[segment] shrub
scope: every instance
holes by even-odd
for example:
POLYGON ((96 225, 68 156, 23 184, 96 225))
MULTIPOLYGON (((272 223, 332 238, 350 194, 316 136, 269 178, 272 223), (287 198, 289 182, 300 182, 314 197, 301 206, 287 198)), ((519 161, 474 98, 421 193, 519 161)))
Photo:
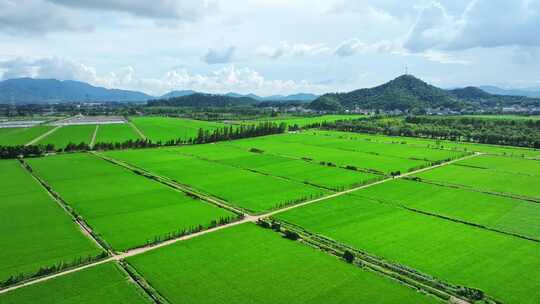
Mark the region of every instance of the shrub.
POLYGON ((249 151, 253 153, 263 154, 264 152, 264 150, 259 149, 255 148, 251 148, 249 151))
POLYGON ((284 237, 288 239, 296 241, 301 237, 298 234, 298 233, 288 230, 285 230, 284 233, 284 237))
POLYGON ((271 227, 271 225, 267 222, 261 219, 258 219, 257 224, 262 227, 266 229, 271 227))
POLYGON ((343 254, 343 258, 346 262, 351 263, 353 262, 355 258, 352 252, 348 251, 350 250, 345 250, 343 254))

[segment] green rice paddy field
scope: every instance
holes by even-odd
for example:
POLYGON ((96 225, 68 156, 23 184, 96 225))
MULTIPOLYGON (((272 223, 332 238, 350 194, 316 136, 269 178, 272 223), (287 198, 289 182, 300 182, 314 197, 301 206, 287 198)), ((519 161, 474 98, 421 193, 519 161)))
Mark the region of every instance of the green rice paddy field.
POLYGON ((415 269, 456 285, 478 288, 504 303, 534 304, 540 301, 538 290, 540 283, 540 243, 522 239, 455 222, 421 214, 352 195, 346 195, 289 211, 278 215, 279 219, 301 226, 312 232, 320 234, 383 258, 415 269))
POLYGON ((34 126, 36 127, 24 128, 0 128, 0 145, 9 146, 23 145, 27 144, 41 135, 54 128, 50 126, 34 126))
POLYGON ((154 173, 171 179, 205 193, 213 195, 226 201, 233 206, 237 206, 252 212, 259 212, 271 210, 285 204, 289 204, 295 201, 319 197, 329 192, 317 187, 298 182, 254 172, 236 167, 211 161, 204 160, 193 156, 185 155, 180 152, 184 148, 163 148, 161 149, 152 149, 121 151, 110 151, 103 154, 115 159, 126 162, 154 173))
POLYGON ((341 190, 350 188, 383 178, 383 176, 365 172, 348 170, 343 168, 333 167, 282 156, 264 153, 251 152, 247 150, 223 143, 216 144, 189 146, 176 150, 181 154, 193 156, 223 164, 246 169, 288 179, 299 182, 307 183, 321 187, 336 190, 341 190))
POLYGON ((83 143, 90 144, 93 135, 96 128, 96 125, 72 125, 68 126, 64 126, 58 129, 51 134, 41 139, 37 144, 47 145, 48 144, 53 144, 57 148, 65 148, 69 143, 78 144, 83 143))
POLYGON ((252 224, 243 224, 238 226, 196 238, 128 259, 129 263, 135 267, 157 291, 171 303, 312 303, 438 303, 435 299, 417 292, 396 282, 359 269, 324 253, 299 243, 287 240, 271 230, 265 230, 252 224))
POLYGON ((303 127, 317 123, 330 122, 341 120, 349 120, 365 118, 367 116, 361 115, 321 115, 323 116, 305 117, 297 117, 293 116, 284 118, 276 117, 278 118, 264 118, 258 119, 254 121, 244 121, 249 122, 257 123, 263 121, 267 121, 277 123, 284 123, 290 126, 294 126, 303 127))
POLYGON ((207 226, 214 220, 227 217, 236 217, 231 213, 202 201, 196 200, 183 193, 133 173, 90 154, 65 154, 28 160, 34 171, 50 185, 66 202, 72 206, 103 239, 116 250, 124 250, 143 245, 157 237, 162 237, 168 234, 200 225, 207 226))
POLYGON ((343 150, 359 152, 363 153, 416 160, 433 161, 449 160, 467 155, 467 153, 448 150, 413 146, 409 145, 396 145, 384 143, 370 142, 359 142, 345 137, 341 138, 322 136, 317 132, 306 131, 306 132, 295 134, 288 138, 282 138, 284 142, 300 142, 305 145, 319 147, 329 147, 343 150))
MULTIPOLYGON (((407 138, 310 130, 305 131, 210 144, 146 149, 64 154, 26 159, 35 174, 45 181, 115 251, 124 252, 190 228, 207 227, 224 218, 237 218, 235 214, 100 158, 108 157, 214 197, 251 214, 260 214, 328 195, 333 197, 271 215, 276 219, 331 239, 390 262, 397 263, 450 284, 479 289, 503 304, 540 304, 540 161, 529 159, 540 156, 539 150, 407 138), (470 155, 474 152, 487 153, 403 178, 390 180, 354 191, 335 193, 386 178, 393 172, 406 172, 470 155)), ((381 273, 368 271, 299 241, 288 240, 276 232, 247 223, 199 235, 161 247, 132 250, 125 260, 169 303, 441 303, 437 299, 388 278, 381 273)), ((0 281, 18 273, 33 274, 41 267, 102 253, 98 246, 81 232, 68 213, 64 211, 16 160, 0 161, 0 262, 0 281)), ((143 291, 116 262, 110 262, 0 294, 0 303, 150 303, 143 291)), ((200 128, 213 129, 222 124, 161 117, 135 117, 131 120, 146 136, 155 141, 195 136, 200 128)), ((40 143, 54 143, 57 148, 68 142, 89 141, 96 126, 61 127, 40 143)), ((96 141, 114 142, 137 138, 137 133, 126 125, 99 125, 96 141)), ((5 132, 0 129, 0 143, 5 132)))
POLYGON ((138 135, 134 130, 129 124, 123 123, 125 124, 109 124, 99 125, 98 131, 96 136, 95 143, 121 143, 130 140, 136 140, 141 138, 138 135))
POLYGON ((493 169, 487 169, 462 166, 457 164, 453 164, 445 167, 416 174, 415 176, 427 181, 450 185, 455 185, 478 190, 531 198, 536 200, 540 200, 540 176, 534 176, 500 171, 493 169))
POLYGON ((496 156, 488 155, 481 155, 483 156, 476 157, 469 159, 461 161, 457 164, 469 166, 486 169, 492 169, 498 171, 510 173, 524 174, 539 177, 540 175, 540 161, 536 160, 520 159, 496 156))
POLYGON ((540 157, 540 150, 536 149, 491 145, 441 140, 429 139, 410 137, 402 137, 379 135, 329 131, 311 130, 308 132, 330 137, 346 138, 353 140, 408 145, 430 148, 440 148, 458 151, 473 152, 480 152, 489 154, 509 156, 520 157, 527 157, 536 158, 540 157))
POLYGON ((52 279, 42 283, 30 286, 0 295, 0 303, 5 304, 31 304, 35 303, 46 304, 122 304, 126 303, 133 304, 153 303, 143 294, 143 291, 128 278, 126 273, 118 266, 114 263, 111 262, 70 274, 52 279))
POLYGON ((401 179, 373 186, 353 193, 353 195, 378 201, 395 206, 403 206, 429 213, 484 226, 502 231, 521 235, 540 240, 540 204, 501 196, 497 196, 463 189, 457 189, 401 179))
POLYGON ((1 160, 0 165, 0 179, 2 183, 0 191, 0 281, 5 281, 11 276, 17 276, 18 274, 31 275, 35 273, 43 266, 52 266, 61 262, 73 262, 79 258, 85 258, 89 256, 96 256, 102 252, 91 240, 84 235, 70 217, 47 193, 31 175, 15 160, 1 160))
POLYGON ((197 136, 199 129, 212 130, 226 126, 225 124, 220 123, 179 118, 157 117, 131 117, 130 120, 147 138, 155 142, 159 141, 164 142, 170 140, 195 138, 197 136))
POLYGON ((273 154, 300 159, 305 158, 311 159, 316 162, 330 162, 340 166, 353 166, 357 168, 387 174, 394 171, 406 172, 428 166, 434 161, 463 156, 461 152, 444 151, 433 149, 420 149, 403 145, 398 146, 374 144, 367 142, 360 142, 344 140, 340 140, 341 147, 332 143, 337 141, 330 137, 316 136, 308 132, 297 134, 284 134, 255 138, 246 139, 230 142, 231 145, 247 149, 255 148, 273 154), (393 150, 396 154, 391 157, 389 151, 386 155, 384 150, 377 153, 372 151, 378 147, 393 150))

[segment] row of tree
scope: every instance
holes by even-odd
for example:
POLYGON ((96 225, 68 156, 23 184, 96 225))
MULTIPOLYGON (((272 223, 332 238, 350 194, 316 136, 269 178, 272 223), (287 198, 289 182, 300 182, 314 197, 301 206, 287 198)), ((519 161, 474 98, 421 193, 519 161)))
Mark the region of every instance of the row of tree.
POLYGON ((154 142, 147 139, 130 140, 118 143, 97 143, 92 147, 85 143, 69 143, 65 148, 56 148, 51 144, 47 145, 13 146, 0 146, 0 159, 10 159, 22 157, 38 157, 50 153, 114 150, 150 148, 154 147, 209 143, 246 138, 262 136, 283 133, 288 129, 285 123, 278 124, 269 122, 266 122, 255 125, 249 125, 233 126, 218 128, 212 130, 204 129, 199 129, 196 137, 185 139, 180 138, 164 142, 160 141, 154 142))

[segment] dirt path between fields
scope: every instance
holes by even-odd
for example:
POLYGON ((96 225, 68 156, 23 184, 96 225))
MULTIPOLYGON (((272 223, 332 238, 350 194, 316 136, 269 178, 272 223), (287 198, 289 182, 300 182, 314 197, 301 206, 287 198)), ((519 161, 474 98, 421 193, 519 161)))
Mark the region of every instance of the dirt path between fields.
POLYGON ((128 123, 132 128, 139 136, 140 138, 144 140, 144 139, 148 139, 147 138, 137 126, 130 121, 128 123))
POLYGON ((96 139, 99 128, 99 125, 96 125, 96 127, 94 131, 91 139, 90 144, 89 146, 92 147, 94 146, 96 139))
POLYGON ((39 142, 41 140, 46 137, 50 135, 62 127, 60 124, 59 126, 57 126, 43 134, 34 139, 25 145, 25 146, 29 146, 39 142))
MULTIPOLYGON (((58 273, 29 281, 0 290, 0 294, 15 290, 23 287, 28 286, 82 270, 108 262, 113 261, 118 261, 174 244, 178 242, 191 239, 196 237, 243 224, 249 222, 256 222, 260 219, 265 218, 294 209, 325 200, 341 196, 353 192, 400 178, 404 178, 415 174, 431 170, 449 165, 462 160, 469 159, 483 154, 481 153, 476 153, 460 158, 456 159, 433 166, 406 173, 395 177, 389 178, 347 190, 339 192, 326 196, 301 203, 259 215, 252 215, 242 212, 244 217, 237 221, 198 232, 173 239, 164 242, 130 250, 129 251, 117 254, 113 253, 111 257, 95 262, 58 273)), ((469 304, 466 302, 457 302, 460 304, 469 304)))

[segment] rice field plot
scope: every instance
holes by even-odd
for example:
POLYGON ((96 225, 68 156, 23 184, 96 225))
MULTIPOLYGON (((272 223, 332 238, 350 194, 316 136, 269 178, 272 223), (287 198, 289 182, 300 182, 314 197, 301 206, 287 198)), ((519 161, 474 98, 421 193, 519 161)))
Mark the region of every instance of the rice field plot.
POLYGON ((367 198, 389 204, 409 208, 479 225, 502 231, 540 240, 540 204, 531 202, 456 188, 451 188, 401 179, 377 185, 355 192, 355 196, 367 198))
POLYGON ((165 238, 168 234, 190 229, 199 226, 208 227, 212 221, 218 221, 223 218, 236 216, 232 213, 200 200, 196 200, 185 194, 136 174, 87 153, 81 154, 66 154, 28 160, 34 171, 50 185, 93 229, 97 234, 116 250, 120 251, 144 245, 154 241, 156 237, 165 238))
POLYGON ((248 223, 209 234, 126 259, 147 281, 155 289, 172 304, 179 303, 319 303, 438 303, 436 299, 417 292, 396 282, 353 266, 303 244, 285 239, 275 232, 257 227, 253 224, 248 223))
POLYGON ((410 267, 441 280, 457 285, 480 289, 488 295, 505 303, 533 304, 540 302, 540 294, 537 289, 540 284, 540 247, 539 243, 436 217, 421 214, 352 195, 346 195, 288 211, 276 216, 280 219, 298 225, 312 232, 320 234, 389 261, 410 267))
POLYGON ((48 126, 40 126, 42 125, 28 128, 0 128, 0 145, 6 146, 10 146, 23 145, 27 144, 41 135, 47 132, 54 127, 48 126))
POLYGON ((35 179, 15 160, 2 160, 0 164, 0 179, 2 183, 0 191, 0 283, 12 276, 15 277, 20 274, 27 276, 33 275, 42 267, 50 267, 62 262, 69 263, 75 262, 80 258, 94 257, 102 252, 90 239, 85 236, 67 213, 55 202, 35 179))
POLYGON ((288 137, 280 137, 284 142, 301 142, 302 144, 321 147, 328 147, 377 155, 410 159, 414 160, 431 161, 444 161, 462 157, 469 154, 465 152, 437 149, 433 149, 425 147, 419 147, 408 145, 398 145, 374 142, 361 142, 349 139, 346 135, 337 138, 320 135, 316 132, 311 132, 308 131, 296 134, 293 134, 288 137))
POLYGON ((136 140, 140 138, 129 124, 109 124, 99 125, 98 131, 96 136, 95 143, 121 143, 125 142, 129 140, 136 140))
POLYGON ((325 131, 317 130, 316 133, 322 135, 332 137, 342 137, 344 136, 350 139, 354 139, 373 142, 403 144, 430 148, 447 149, 456 151, 473 152, 479 152, 497 155, 519 157, 527 157, 536 158, 540 157, 540 150, 536 149, 493 145, 472 143, 432 139, 411 137, 402 137, 378 135, 332 131, 325 131))
POLYGON ((430 161, 407 159, 396 157, 366 153, 336 148, 330 146, 319 146, 304 144, 301 139, 294 134, 281 134, 278 135, 238 140, 229 143, 232 145, 246 149, 250 149, 255 148, 273 154, 301 159, 308 159, 318 163, 321 162, 329 162, 341 167, 351 166, 364 170, 377 172, 383 174, 388 174, 395 171, 406 172, 423 167, 430 166, 430 161))
POLYGON ((103 303, 118 304, 128 303, 133 304, 148 304, 152 303, 138 286, 130 280, 127 274, 116 263, 110 262, 48 280, 44 282, 21 288, 0 295, 0 303, 7 304, 32 304, 36 303, 45 304, 99 304, 103 303))
POLYGON ((55 148, 64 148, 70 143, 74 144, 78 144, 83 143, 90 144, 93 135, 96 128, 96 125, 73 125, 69 126, 64 126, 60 128, 51 134, 41 139, 37 144, 48 145, 46 144, 51 144, 55 146, 55 148))
POLYGON ((511 195, 525 198, 529 198, 540 201, 540 176, 536 176, 512 173, 490 169, 486 169, 453 164, 451 165, 420 173, 414 176, 426 181, 484 191, 511 195))
POLYGON ((297 202, 319 197, 329 193, 329 191, 324 189, 298 182, 254 172, 244 169, 211 161, 204 160, 193 156, 186 155, 179 152, 184 148, 163 148, 159 149, 151 149, 120 151, 108 151, 103 154, 116 159, 147 170, 155 174, 166 177, 204 193, 220 198, 232 206, 239 207, 250 212, 259 212, 268 211, 284 205, 293 204, 297 202))
POLYGON ((536 160, 532 160, 488 155, 480 156, 458 162, 456 164, 486 169, 490 169, 498 171, 511 173, 522 174, 530 175, 540 177, 540 161, 536 160))
POLYGON ((155 142, 159 141, 164 142, 170 140, 195 138, 197 136, 199 129, 209 130, 211 131, 217 128, 221 128, 227 125, 220 123, 179 118, 157 117, 131 117, 130 119, 134 124, 146 137, 155 142))
POLYGON ((367 117, 363 115, 321 115, 323 116, 305 117, 297 117, 293 116, 284 118, 275 117, 277 118, 264 118, 258 119, 254 121, 249 121, 255 123, 266 121, 277 123, 277 124, 284 123, 290 126, 294 126, 303 127, 314 124, 318 123, 329 122, 334 122, 340 120, 348 120, 361 119, 367 117))
POLYGON ((187 146, 177 150, 181 154, 193 156, 218 162, 218 163, 237 167, 255 171, 274 176, 281 177, 299 182, 306 183, 337 191, 347 189, 358 186, 384 178, 384 176, 358 171, 349 170, 342 168, 332 167, 296 159, 269 154, 258 151, 250 151, 231 146, 226 143, 217 143, 219 144, 187 146))

